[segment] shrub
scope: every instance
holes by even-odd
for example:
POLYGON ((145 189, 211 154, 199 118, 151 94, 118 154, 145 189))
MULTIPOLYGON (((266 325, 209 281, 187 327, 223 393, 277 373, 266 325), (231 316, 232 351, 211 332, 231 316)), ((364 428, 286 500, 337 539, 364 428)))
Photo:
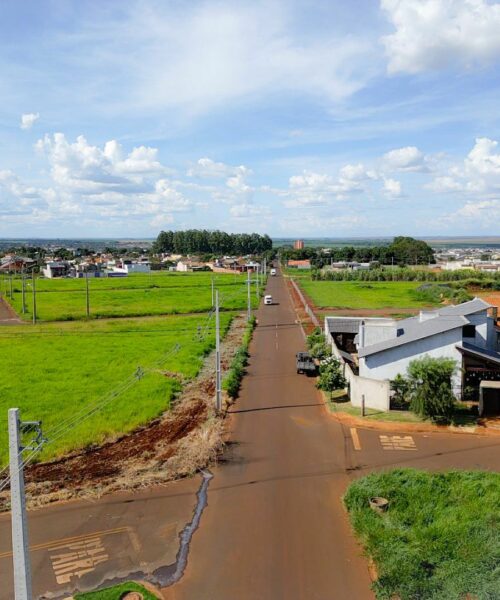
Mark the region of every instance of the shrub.
POLYGON ((331 357, 323 362, 320 366, 320 372, 317 384, 318 388, 326 392, 330 392, 330 396, 334 390, 345 388, 348 383, 342 373, 340 363, 338 359, 331 357))
POLYGON ((407 369, 410 403, 412 411, 421 416, 437 421, 450 422, 456 401, 452 391, 451 380, 456 368, 455 360, 448 358, 434 358, 426 356, 422 358, 411 361, 407 369))
POLYGON ((251 320, 248 324, 242 340, 242 344, 235 354, 232 361, 227 375, 223 382, 223 389, 227 391, 228 395, 233 399, 237 398, 241 385, 241 381, 245 373, 245 368, 248 363, 248 349, 256 323, 255 316, 251 320))
POLYGON ((325 342, 325 339, 321 329, 322 328, 316 327, 311 334, 307 336, 306 341, 307 346, 310 351, 315 345, 320 344, 325 342))
POLYGON ((323 341, 316 344, 310 348, 310 353, 312 357, 317 359, 321 361, 330 356, 331 356, 331 348, 323 341))

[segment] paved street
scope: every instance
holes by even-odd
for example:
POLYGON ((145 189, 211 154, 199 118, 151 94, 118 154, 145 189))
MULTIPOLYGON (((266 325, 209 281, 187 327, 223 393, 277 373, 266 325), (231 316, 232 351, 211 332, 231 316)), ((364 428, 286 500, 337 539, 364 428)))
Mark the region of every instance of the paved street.
MULTIPOLYGON (((163 589, 168 600, 246 600, 312 600, 373 598, 367 565, 353 537, 340 499, 349 481, 374 469, 408 466, 437 469, 453 467, 499 469, 500 438, 457 434, 411 434, 370 430, 342 425, 330 417, 314 386, 314 380, 295 373, 294 353, 305 345, 281 276, 269 280, 268 289, 276 304, 259 308, 259 322, 251 348, 251 361, 238 402, 232 408, 229 423, 229 445, 222 461, 212 471, 214 476, 208 484, 208 501, 188 548, 187 565, 178 582, 163 589)), ((118 494, 93 502, 70 502, 30 513, 34 588, 37 596, 57 597, 77 587, 87 588, 128 575, 139 578, 156 571, 156 580, 164 583, 175 569, 160 569, 176 563, 180 533, 193 518, 201 476, 137 494, 118 494)), ((9 515, 0 516, 0 600, 12 600, 9 515)))

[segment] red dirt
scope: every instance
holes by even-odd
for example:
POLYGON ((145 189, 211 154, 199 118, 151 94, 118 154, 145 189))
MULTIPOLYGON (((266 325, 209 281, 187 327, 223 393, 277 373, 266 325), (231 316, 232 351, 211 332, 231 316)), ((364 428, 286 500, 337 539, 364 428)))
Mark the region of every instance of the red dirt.
POLYGON ((13 325, 21 323, 21 321, 15 312, 10 306, 4 299, 0 297, 0 325, 13 325))
MULTIPOLYGON (((67 457, 53 462, 34 465, 29 467, 26 472, 26 483, 52 482, 49 492, 70 487, 78 487, 91 481, 94 486, 103 478, 107 478, 118 475, 124 466, 132 459, 146 457, 155 453, 159 445, 163 446, 174 443, 189 433, 205 419, 206 413, 206 405, 201 399, 186 406, 182 406, 180 410, 174 410, 166 419, 157 419, 147 426, 117 440, 96 448, 92 448, 76 455, 67 457)), ((160 456, 161 461, 173 455, 173 448, 167 448, 160 456)))

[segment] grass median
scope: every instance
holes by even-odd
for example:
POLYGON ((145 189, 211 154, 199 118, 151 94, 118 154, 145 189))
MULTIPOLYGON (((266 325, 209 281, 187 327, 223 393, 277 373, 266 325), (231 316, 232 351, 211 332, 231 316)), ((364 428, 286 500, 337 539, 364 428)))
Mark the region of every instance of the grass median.
POLYGON ((344 498, 354 528, 361 540, 368 555, 374 560, 379 576, 373 587, 378 599, 389 600, 396 598, 403 600, 443 600, 460 599, 494 600, 499 598, 500 582, 500 474, 475 471, 455 471, 440 473, 431 473, 410 469, 400 469, 369 475, 351 484, 344 498), (387 512, 380 514, 370 508, 369 499, 378 495, 390 501, 387 512))
POLYGON ((75 600, 120 600, 129 592, 140 592, 145 600, 157 600, 158 596, 154 595, 141 585, 133 582, 126 582, 112 587, 92 592, 83 593, 79 593, 74 596, 75 600))

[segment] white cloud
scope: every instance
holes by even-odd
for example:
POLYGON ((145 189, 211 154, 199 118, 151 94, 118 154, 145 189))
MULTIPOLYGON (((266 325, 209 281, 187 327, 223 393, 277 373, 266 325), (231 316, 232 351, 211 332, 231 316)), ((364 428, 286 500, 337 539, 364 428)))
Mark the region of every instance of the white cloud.
POLYGON ((410 73, 446 68, 450 66, 470 68, 476 65, 482 65, 498 60, 500 56, 500 5, 482 0, 381 0, 381 7, 395 28, 395 32, 382 38, 389 61, 388 66, 389 73, 405 72, 410 73))
POLYGON ((424 154, 415 146, 408 146, 388 151, 383 157, 383 162, 389 170, 407 172, 422 172, 428 170, 425 160, 424 154))
POLYGON ((423 187, 437 193, 456 192, 463 190, 463 185, 457 180, 450 176, 437 176, 433 181, 423 187))
POLYGON ((399 198, 403 195, 402 192, 402 187, 401 182, 391 178, 384 179, 383 191, 386 196, 393 198, 399 198))
POLYGON ((500 153, 497 152, 498 142, 489 138, 477 138, 473 147, 463 161, 450 167, 447 173, 440 174, 424 187, 435 192, 452 192, 478 196, 485 198, 500 193, 500 153))
POLYGON ((39 113, 25 113, 27 114, 22 114, 21 118, 21 122, 20 125, 21 129, 26 130, 31 129, 34 124, 39 118, 40 117, 39 113))
POLYGON ((232 166, 221 162, 217 162, 207 157, 199 159, 196 164, 187 170, 187 175, 191 177, 208 178, 225 178, 239 175, 245 177, 251 174, 251 170, 243 165, 237 166, 232 166))

